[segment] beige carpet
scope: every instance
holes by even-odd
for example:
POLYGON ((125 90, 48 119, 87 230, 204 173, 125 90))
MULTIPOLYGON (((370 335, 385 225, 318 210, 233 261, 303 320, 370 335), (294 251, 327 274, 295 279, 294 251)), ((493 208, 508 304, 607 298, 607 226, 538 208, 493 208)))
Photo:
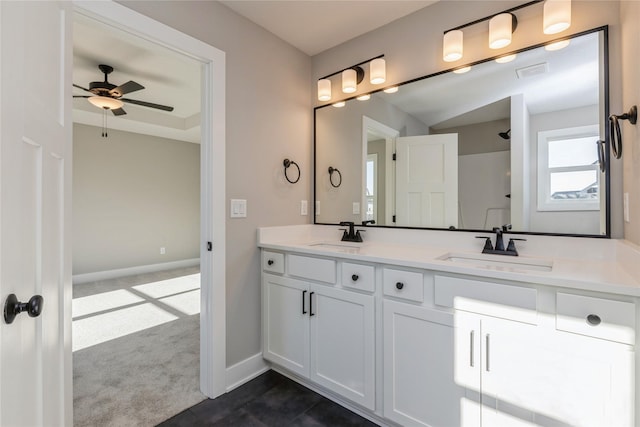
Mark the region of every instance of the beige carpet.
POLYGON ((199 314, 193 311, 199 311, 199 276, 196 269, 182 269, 136 276, 117 280, 74 286, 74 340, 78 336, 78 343, 74 343, 74 426, 153 426, 205 399, 199 390, 199 314))

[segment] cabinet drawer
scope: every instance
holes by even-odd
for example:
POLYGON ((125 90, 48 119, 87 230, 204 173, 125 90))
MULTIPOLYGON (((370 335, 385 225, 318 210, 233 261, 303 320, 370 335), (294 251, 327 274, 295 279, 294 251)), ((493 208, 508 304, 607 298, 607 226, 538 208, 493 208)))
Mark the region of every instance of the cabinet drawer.
POLYGON ((405 299, 418 302, 423 302, 424 296, 423 275, 420 273, 388 268, 384 268, 383 273, 383 287, 384 295, 405 299))
POLYGON ((344 262, 346 263, 342 263, 342 281, 341 279, 342 286, 372 292, 375 290, 375 270, 373 266, 344 262))
POLYGON ((262 256, 262 267, 264 271, 269 272, 283 274, 284 272, 284 254, 280 253, 273 252, 267 251, 263 251, 262 256))
POLYGON ((288 273, 293 276, 334 284, 336 280, 336 263, 334 260, 296 255, 288 255, 288 273))
POLYGON ((635 307, 633 303, 562 293, 557 293, 556 306, 557 310, 556 319, 556 329, 632 345, 635 345, 635 307))

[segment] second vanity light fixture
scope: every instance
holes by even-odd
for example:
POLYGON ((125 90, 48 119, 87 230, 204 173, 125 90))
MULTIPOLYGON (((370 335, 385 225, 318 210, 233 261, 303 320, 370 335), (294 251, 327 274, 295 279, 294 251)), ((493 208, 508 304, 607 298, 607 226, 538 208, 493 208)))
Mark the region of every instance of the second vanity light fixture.
POLYGON ((516 17, 512 12, 544 1, 543 14, 543 34, 555 34, 566 30, 571 24, 571 0, 535 0, 504 11, 457 27, 444 32, 443 43, 443 61, 448 62, 455 62, 463 57, 463 33, 462 29, 482 22, 489 21, 489 48, 498 49, 508 46, 512 40, 512 34, 516 29, 518 22, 516 17))
POLYGON ((364 80, 365 70, 361 65, 369 64, 369 79, 370 83, 376 85, 386 82, 386 63, 384 59, 384 55, 380 55, 349 67, 320 78, 317 83, 318 101, 329 101, 332 97, 332 89, 330 77, 341 74, 342 83, 341 88, 343 93, 349 94, 357 91, 357 85, 364 80))

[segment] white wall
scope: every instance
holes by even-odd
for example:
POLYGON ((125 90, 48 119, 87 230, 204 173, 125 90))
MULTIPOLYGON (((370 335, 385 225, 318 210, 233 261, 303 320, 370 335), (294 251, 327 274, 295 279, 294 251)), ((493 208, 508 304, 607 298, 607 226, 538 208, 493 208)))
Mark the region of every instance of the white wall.
POLYGON ((300 215, 300 200, 311 200, 312 164, 312 111, 310 87, 310 57, 216 1, 120 1, 126 6, 226 52, 226 193, 228 210, 229 198, 247 199, 248 203, 248 218, 227 220, 226 263, 227 347, 226 362, 229 367, 261 351, 261 303, 259 251, 256 245, 256 227, 308 223, 312 218, 300 215), (284 180, 282 160, 288 157, 299 164, 302 172, 301 180, 293 186, 284 180))
POLYGON ((101 128, 74 123, 73 149, 73 275, 82 274, 190 259, 199 258, 200 184, 200 145, 110 129, 108 138, 101 138, 101 128), (166 254, 160 255, 160 247, 166 247, 166 254))

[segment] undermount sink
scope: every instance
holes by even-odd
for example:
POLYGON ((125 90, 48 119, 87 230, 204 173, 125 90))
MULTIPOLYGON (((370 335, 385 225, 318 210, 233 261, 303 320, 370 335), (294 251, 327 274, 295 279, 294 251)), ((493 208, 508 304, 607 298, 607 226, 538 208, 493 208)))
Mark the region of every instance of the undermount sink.
POLYGON ((318 242, 320 243, 312 243, 307 246, 314 247, 338 252, 351 253, 358 253, 361 247, 354 244, 344 244, 336 242, 332 243, 318 242))
POLYGON ((552 260, 547 259, 533 258, 517 256, 494 255, 488 254, 454 253, 447 253, 437 258, 439 260, 464 264, 469 264, 475 267, 495 270, 514 271, 552 271, 553 264, 552 260))

